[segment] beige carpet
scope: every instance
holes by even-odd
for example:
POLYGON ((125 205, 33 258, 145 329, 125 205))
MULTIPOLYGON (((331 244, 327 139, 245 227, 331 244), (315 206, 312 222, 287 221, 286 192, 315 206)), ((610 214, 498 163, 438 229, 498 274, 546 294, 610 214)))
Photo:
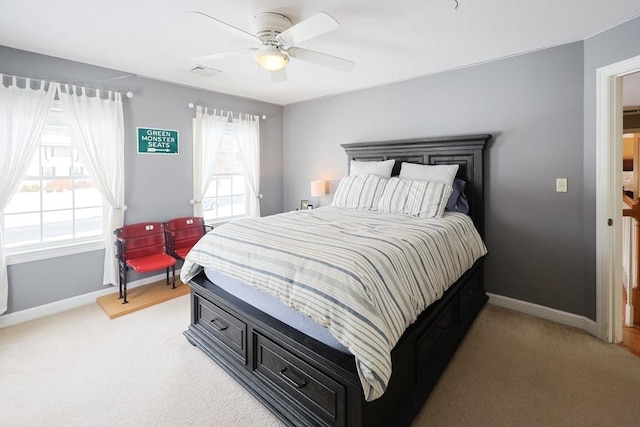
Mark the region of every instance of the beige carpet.
POLYGON ((605 343, 582 331, 487 304, 474 324, 422 410, 413 423, 417 426, 588 426, 640 426, 640 358, 618 345, 605 343))
MULTIPOLYGON (((182 334, 189 321, 189 298, 185 296, 110 321, 96 304, 0 330, 0 426, 278 426, 282 424, 200 351, 188 343, 182 334)), ((583 332, 492 306, 486 306, 413 425, 418 426, 638 426, 640 419, 640 359, 616 345, 605 344, 583 332)))

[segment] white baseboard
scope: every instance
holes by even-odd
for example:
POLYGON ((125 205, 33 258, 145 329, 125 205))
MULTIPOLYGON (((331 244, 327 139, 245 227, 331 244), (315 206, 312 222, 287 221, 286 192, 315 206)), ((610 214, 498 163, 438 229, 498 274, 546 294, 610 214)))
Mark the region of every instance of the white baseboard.
MULTIPOLYGON (((0 316, 0 329, 9 326, 28 321, 65 311, 88 304, 94 303, 98 297, 113 293, 118 291, 118 285, 114 286, 107 286, 102 290, 97 291, 42 305, 35 307, 3 315, 0 316)), ((165 273, 161 273, 156 275, 128 283, 126 288, 130 289, 156 282, 165 279, 165 273)), ((179 268, 176 272, 176 280, 178 280, 180 273, 179 268)))
POLYGON ((488 303, 510 309, 515 311, 534 316, 584 330, 592 335, 597 336, 596 329, 596 322, 586 317, 536 304, 499 295, 488 293, 489 299, 488 303))
MULTIPOLYGON (((595 336, 596 332, 596 322, 585 317, 555 309, 491 293, 486 293, 489 297, 489 303, 519 312, 581 329, 595 336)), ((31 308, 0 316, 0 329, 9 326, 68 310, 95 302, 96 298, 112 293, 118 289, 114 286, 109 286, 102 290, 31 308)), ((130 289, 165 279, 165 274, 156 275, 135 281, 127 284, 130 289)), ((176 274, 179 278, 179 269, 176 274)))

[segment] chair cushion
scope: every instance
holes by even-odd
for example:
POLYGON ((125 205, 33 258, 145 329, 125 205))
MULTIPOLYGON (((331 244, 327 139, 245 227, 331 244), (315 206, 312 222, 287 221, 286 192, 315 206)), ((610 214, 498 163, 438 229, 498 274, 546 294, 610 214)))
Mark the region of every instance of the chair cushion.
POLYGON ((162 254, 157 254, 130 259, 126 261, 127 265, 137 272, 148 272, 173 266, 176 262, 176 258, 164 253, 162 254))
POLYGON ((184 260, 186 257, 186 256, 193 246, 190 246, 186 247, 178 248, 175 250, 175 254, 184 260))

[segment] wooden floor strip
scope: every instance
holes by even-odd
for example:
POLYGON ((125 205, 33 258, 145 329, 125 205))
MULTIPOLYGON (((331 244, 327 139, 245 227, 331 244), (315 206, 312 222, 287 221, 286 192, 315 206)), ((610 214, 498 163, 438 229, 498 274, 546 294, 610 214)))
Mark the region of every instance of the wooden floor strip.
MULTIPOLYGON (((627 327, 624 323, 624 319, 626 307, 627 295, 626 289, 627 288, 623 287, 623 302, 622 306, 623 326, 623 338, 620 344, 625 348, 635 354, 640 356, 640 326, 635 324, 631 327, 627 327)), ((634 304, 634 313, 640 311, 640 305, 634 304)), ((637 289, 634 289, 634 295, 637 291, 637 289)))
POLYGON ((107 316, 112 319, 158 304, 189 293, 190 287, 176 278, 176 288, 174 289, 163 280, 161 281, 134 288, 128 290, 127 296, 128 304, 122 304, 122 300, 118 298, 118 292, 96 298, 97 304, 101 307, 107 316))
POLYGON ((632 327, 623 326, 623 337, 622 346, 624 347, 636 355, 640 356, 640 328, 636 326, 632 327))

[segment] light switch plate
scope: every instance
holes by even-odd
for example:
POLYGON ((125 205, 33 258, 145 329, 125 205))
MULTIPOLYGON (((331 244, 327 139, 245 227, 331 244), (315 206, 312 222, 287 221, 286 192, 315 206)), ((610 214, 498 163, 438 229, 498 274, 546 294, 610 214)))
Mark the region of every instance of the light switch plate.
POLYGON ((567 178, 556 178, 556 192, 566 192, 568 191, 568 187, 567 178))

